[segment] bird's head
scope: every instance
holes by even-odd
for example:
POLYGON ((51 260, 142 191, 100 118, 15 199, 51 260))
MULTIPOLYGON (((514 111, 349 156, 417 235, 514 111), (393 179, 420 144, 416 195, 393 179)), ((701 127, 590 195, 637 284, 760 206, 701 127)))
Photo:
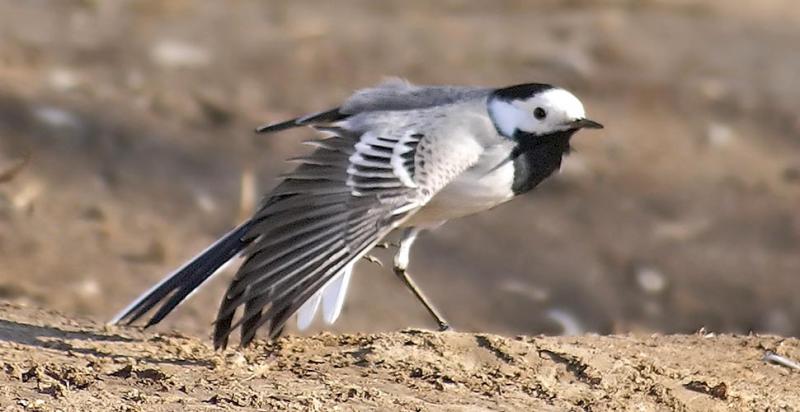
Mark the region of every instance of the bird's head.
POLYGON ((566 90, 545 84, 530 83, 494 90, 487 101, 489 114, 498 132, 508 138, 516 140, 526 137, 540 137, 554 135, 569 135, 582 128, 600 129, 604 127, 599 123, 586 118, 585 109, 576 96, 566 90))

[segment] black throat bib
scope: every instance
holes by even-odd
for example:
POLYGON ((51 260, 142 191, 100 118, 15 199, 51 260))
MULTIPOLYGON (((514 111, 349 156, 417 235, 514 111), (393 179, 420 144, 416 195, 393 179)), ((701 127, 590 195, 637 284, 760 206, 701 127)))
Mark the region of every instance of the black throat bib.
POLYGON ((512 191, 516 196, 531 190, 560 167, 563 156, 570 152, 570 139, 577 130, 568 130, 547 135, 539 136, 517 131, 513 137, 517 143, 511 155, 514 167, 514 178, 512 186, 512 191))

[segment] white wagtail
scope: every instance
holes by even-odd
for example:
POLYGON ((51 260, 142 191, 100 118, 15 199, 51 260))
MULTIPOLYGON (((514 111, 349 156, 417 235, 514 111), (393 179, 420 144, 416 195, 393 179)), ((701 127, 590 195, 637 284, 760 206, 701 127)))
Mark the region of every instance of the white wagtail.
POLYGON ((407 273, 410 249, 420 230, 437 226, 447 220, 490 209, 532 189, 561 166, 562 157, 570 151, 570 138, 581 128, 603 128, 601 124, 586 118, 583 104, 570 92, 550 85, 530 83, 497 89, 447 86, 418 86, 394 79, 378 86, 357 91, 337 108, 258 128, 258 133, 271 133, 307 125, 328 135, 311 143, 317 148, 308 156, 295 159, 300 164, 267 195, 255 214, 138 298, 111 321, 132 323, 160 304, 147 326, 158 323, 225 264, 240 253, 245 259, 223 297, 214 326, 214 346, 226 347, 230 333, 240 326, 242 346, 251 342, 258 328, 267 324, 271 338, 279 334, 288 319, 297 312, 301 330, 310 324, 321 302, 324 321, 333 323, 340 313, 354 265, 396 228, 404 230, 394 261, 394 270, 444 330, 449 325, 429 302, 407 273), (241 305, 244 309, 234 324, 234 316, 241 305))

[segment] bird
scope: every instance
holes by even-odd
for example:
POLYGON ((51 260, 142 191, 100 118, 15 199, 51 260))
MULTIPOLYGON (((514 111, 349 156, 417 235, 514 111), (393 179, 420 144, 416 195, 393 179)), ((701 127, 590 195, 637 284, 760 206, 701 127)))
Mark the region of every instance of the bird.
POLYGON ((560 168, 563 158, 571 151, 571 137, 581 129, 603 129, 603 125, 586 117, 584 106, 577 97, 566 89, 543 83, 525 83, 501 88, 466 86, 416 85, 402 79, 390 79, 372 87, 357 90, 336 108, 258 127, 256 133, 269 134, 303 126, 317 130, 318 138, 306 142, 315 148, 306 156, 288 159, 296 164, 263 199, 253 215, 134 300, 109 322, 131 325, 155 308, 145 327, 157 324, 237 255, 244 259, 222 298, 213 327, 213 347, 224 350, 232 333, 238 328, 242 348, 252 342, 261 326, 267 329, 270 340, 281 334, 288 320, 296 313, 298 329, 308 328, 319 310, 329 325, 340 316, 354 265, 396 231, 402 234, 393 261, 393 270, 443 331, 451 326, 417 285, 408 271, 411 249, 420 232, 435 228, 449 220, 491 209, 529 191, 560 168))

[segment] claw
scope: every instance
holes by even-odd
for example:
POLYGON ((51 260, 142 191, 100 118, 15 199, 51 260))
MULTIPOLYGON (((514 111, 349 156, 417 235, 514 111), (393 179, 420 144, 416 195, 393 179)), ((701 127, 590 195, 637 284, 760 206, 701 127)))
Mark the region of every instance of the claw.
POLYGON ((383 263, 377 258, 371 255, 365 255, 363 258, 368 261, 377 265, 382 268, 384 267, 383 263))
POLYGON ((395 242, 383 242, 375 245, 374 248, 385 249, 387 249, 391 247, 399 247, 399 243, 395 242))

